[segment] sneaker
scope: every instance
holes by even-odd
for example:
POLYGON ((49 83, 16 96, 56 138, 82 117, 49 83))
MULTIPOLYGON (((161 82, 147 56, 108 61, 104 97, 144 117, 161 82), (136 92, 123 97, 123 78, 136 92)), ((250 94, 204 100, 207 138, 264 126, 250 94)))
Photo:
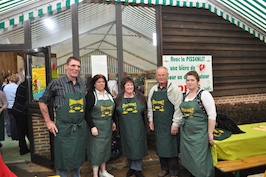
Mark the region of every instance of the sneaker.
POLYGON ((138 177, 144 177, 144 176, 141 171, 135 171, 135 176, 138 177))
POLYGON ((133 175, 135 170, 131 169, 129 169, 126 175, 126 177, 129 177, 133 175))
POLYGON ((115 177, 113 175, 109 173, 105 170, 106 171, 100 172, 99 173, 99 177, 115 177))
POLYGON ((166 176, 169 172, 164 170, 162 170, 158 175, 158 177, 162 177, 166 176))

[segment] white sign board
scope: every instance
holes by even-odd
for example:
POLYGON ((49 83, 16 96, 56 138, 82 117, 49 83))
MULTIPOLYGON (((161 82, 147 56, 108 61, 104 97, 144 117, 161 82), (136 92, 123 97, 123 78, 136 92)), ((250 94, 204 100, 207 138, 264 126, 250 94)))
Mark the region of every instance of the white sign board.
POLYGON ((199 74, 200 80, 200 87, 205 90, 209 91, 213 91, 213 86, 212 65, 212 56, 210 55, 164 55, 163 58, 163 66, 167 68, 168 68, 169 74, 169 81, 178 86, 182 92, 186 92, 187 90, 186 82, 185 77, 186 73, 192 70, 194 70, 199 74))
POLYGON ((92 77, 97 74, 101 74, 105 76, 108 81, 107 61, 107 56, 105 55, 92 55, 91 57, 92 77))

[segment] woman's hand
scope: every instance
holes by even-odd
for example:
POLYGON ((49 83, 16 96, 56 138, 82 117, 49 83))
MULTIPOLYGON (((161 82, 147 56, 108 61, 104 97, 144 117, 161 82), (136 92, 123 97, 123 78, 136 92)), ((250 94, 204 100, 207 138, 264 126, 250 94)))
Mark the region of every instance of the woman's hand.
POLYGON ((209 143, 212 147, 215 143, 214 142, 214 138, 212 133, 210 134, 209 135, 209 143))
POLYGON ((116 124, 114 122, 112 125, 112 131, 115 131, 116 129, 116 124))
POLYGON ((94 128, 91 128, 91 132, 93 136, 97 136, 98 134, 98 129, 96 127, 92 127, 94 128))

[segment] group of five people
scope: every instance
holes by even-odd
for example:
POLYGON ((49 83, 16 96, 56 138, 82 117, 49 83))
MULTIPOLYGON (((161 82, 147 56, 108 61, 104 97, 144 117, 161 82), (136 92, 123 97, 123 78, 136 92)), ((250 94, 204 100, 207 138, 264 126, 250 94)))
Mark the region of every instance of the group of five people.
POLYGON ((214 100, 209 92, 203 91, 202 98, 203 106, 207 109, 204 111, 200 108, 195 97, 199 91, 199 78, 197 72, 193 71, 188 72, 186 76, 186 80, 189 91, 185 99, 184 98, 178 87, 168 81, 168 69, 162 66, 157 69, 156 74, 157 84, 150 89, 148 99, 141 93, 135 90, 135 84, 133 79, 129 76, 124 76, 121 81, 121 93, 113 98, 108 88, 105 76, 98 74, 92 78, 88 89, 86 93, 84 84, 79 77, 81 66, 80 60, 74 57, 70 57, 65 65, 66 75, 57 79, 51 81, 43 95, 38 102, 47 127, 50 132, 55 136, 55 167, 58 174, 62 177, 66 177, 69 169, 73 177, 80 177, 80 167, 86 159, 92 164, 93 177, 112 177, 114 176, 106 171, 106 162, 111 158, 111 149, 112 131, 119 130, 121 141, 122 153, 128 159, 129 169, 126 175, 128 177, 134 175, 137 177, 143 177, 142 168, 142 160, 148 154, 146 133, 150 130, 154 131, 155 139, 156 153, 159 157, 162 171, 157 176, 162 177, 168 175, 175 177, 179 176, 178 159, 180 153, 182 163, 192 176, 203 177, 214 177, 214 171, 211 156, 210 146, 214 144, 212 132, 214 128, 216 115, 214 100), (48 105, 53 105, 53 108, 56 113, 56 117, 53 121, 49 115, 48 105))

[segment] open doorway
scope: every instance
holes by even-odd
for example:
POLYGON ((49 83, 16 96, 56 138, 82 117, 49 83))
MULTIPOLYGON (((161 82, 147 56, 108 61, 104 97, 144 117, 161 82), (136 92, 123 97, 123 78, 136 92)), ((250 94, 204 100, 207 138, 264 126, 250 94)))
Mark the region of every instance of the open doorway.
MULTIPOLYGON (((3 90, 2 84, 3 85, 5 85, 4 80, 4 78, 8 78, 15 75, 17 79, 18 80, 14 83, 18 85, 21 83, 25 80, 24 67, 24 61, 23 57, 24 53, 22 52, 0 52, 0 60, 1 66, 0 64, 1 77, 0 75, 1 81, 1 90, 3 90)), ((9 163, 19 162, 30 161, 31 157, 30 158, 30 153, 25 153, 27 154, 20 155, 19 141, 17 140, 12 140, 12 138, 10 135, 10 123, 7 123, 7 119, 10 120, 7 117, 7 108, 3 113, 2 119, 3 117, 3 122, 4 132, 3 130, 4 136, 4 140, 2 137, 1 140, 2 146, 0 150, 1 151, 4 162, 9 163), (8 127, 8 132, 7 130, 8 127)), ((26 142, 28 146, 29 148, 30 146, 29 142, 26 138, 26 142)))

